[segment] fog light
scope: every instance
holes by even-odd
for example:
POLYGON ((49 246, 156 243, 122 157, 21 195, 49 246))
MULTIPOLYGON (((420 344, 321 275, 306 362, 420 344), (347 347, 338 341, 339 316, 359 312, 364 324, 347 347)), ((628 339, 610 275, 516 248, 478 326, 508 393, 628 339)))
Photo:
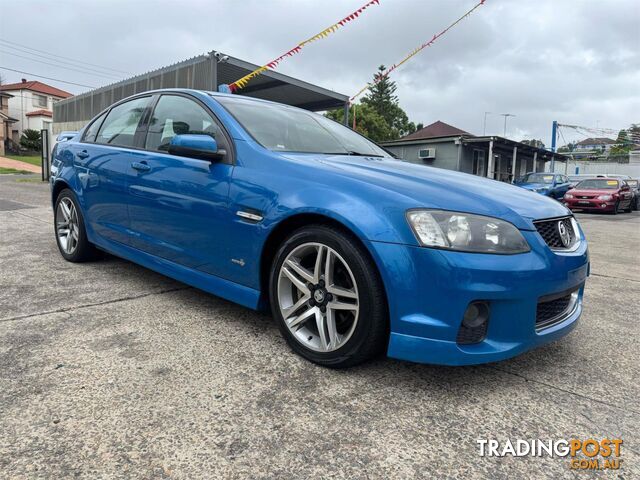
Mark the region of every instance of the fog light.
POLYGON ((607 206, 604 202, 602 205, 601 203, 601 207, 603 208, 607 206))
POLYGON ((485 339, 488 329, 488 323, 490 311, 489 304, 483 301, 476 301, 469 304, 463 315, 463 319, 457 334, 456 340, 457 344, 466 345, 479 343, 485 339))
POLYGON ((486 302, 471 302, 463 315, 463 325, 468 328, 474 329, 479 327, 488 321, 489 315, 489 307, 486 302))

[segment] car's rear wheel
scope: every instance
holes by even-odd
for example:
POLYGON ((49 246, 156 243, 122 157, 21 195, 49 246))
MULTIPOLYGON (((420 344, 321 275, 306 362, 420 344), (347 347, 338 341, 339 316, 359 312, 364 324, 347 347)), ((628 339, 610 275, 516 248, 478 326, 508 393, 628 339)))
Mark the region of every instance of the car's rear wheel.
POLYGON ((94 246, 88 241, 85 228, 84 219, 74 194, 70 189, 65 189, 60 192, 55 202, 54 221, 54 225, 56 240, 60 253, 67 261, 74 262, 82 262, 91 260, 97 257, 97 252, 94 246))
POLYGON ((270 296, 272 311, 286 340, 294 351, 306 358, 321 365, 336 368, 348 367, 363 362, 384 351, 388 338, 388 316, 383 286, 375 266, 367 253, 357 240, 339 229, 329 226, 317 225, 303 228, 294 232, 280 247, 273 264, 270 279, 270 296))

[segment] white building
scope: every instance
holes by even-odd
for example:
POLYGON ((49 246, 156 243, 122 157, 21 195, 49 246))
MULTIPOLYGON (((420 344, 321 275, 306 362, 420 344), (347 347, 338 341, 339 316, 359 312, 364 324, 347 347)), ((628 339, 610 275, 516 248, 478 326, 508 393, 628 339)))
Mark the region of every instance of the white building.
POLYGON ((28 129, 38 130, 47 129, 51 131, 53 104, 58 101, 73 96, 70 93, 38 81, 30 81, 23 79, 18 83, 0 85, 0 91, 12 95, 8 100, 8 115, 19 121, 11 123, 8 139, 18 143, 23 130, 28 129))
POLYGON ((576 143, 575 148, 576 151, 602 151, 609 152, 610 148, 618 143, 614 140, 609 138, 603 137, 597 137, 595 138, 588 138, 576 143))

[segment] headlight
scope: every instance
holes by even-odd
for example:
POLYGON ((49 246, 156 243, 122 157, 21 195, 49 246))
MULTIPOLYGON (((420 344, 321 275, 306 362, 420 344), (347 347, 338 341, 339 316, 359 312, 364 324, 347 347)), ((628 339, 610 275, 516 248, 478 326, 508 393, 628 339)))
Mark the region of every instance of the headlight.
POLYGON ((527 252, 531 249, 520 232, 513 224, 495 218, 471 214, 436 210, 411 210, 406 213, 408 221, 416 237, 423 246, 470 252, 485 253, 511 254, 527 252))
POLYGON ((612 196, 607 194, 608 195, 601 195, 597 198, 600 200, 608 201, 612 199, 612 196))
POLYGON ((565 200, 566 199, 570 199, 574 198, 572 194, 567 193, 567 194, 564 195, 565 200))

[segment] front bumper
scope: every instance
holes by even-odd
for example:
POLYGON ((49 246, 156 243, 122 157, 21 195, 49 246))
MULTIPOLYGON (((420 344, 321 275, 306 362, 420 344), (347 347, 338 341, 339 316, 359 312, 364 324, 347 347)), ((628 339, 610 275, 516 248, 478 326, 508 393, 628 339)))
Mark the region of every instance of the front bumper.
POLYGON ((569 209, 574 210, 608 211, 613 211, 615 207, 616 200, 607 201, 595 199, 568 199, 564 198, 563 202, 569 209))
POLYGON ((415 362, 452 365, 468 365, 503 360, 566 335, 574 326, 582 311, 583 285, 589 269, 587 244, 582 233, 580 246, 573 252, 562 253, 552 252, 537 232, 522 231, 531 248, 531 252, 515 255, 499 255, 464 253, 394 244, 373 242, 374 255, 379 263, 386 289, 390 312, 391 331, 387 354, 391 357, 415 362), (566 319, 536 333, 536 310, 539 298, 579 288, 578 305, 566 319), (491 309, 487 334, 479 343, 463 345, 455 341, 466 308, 472 301, 487 301, 491 309))

